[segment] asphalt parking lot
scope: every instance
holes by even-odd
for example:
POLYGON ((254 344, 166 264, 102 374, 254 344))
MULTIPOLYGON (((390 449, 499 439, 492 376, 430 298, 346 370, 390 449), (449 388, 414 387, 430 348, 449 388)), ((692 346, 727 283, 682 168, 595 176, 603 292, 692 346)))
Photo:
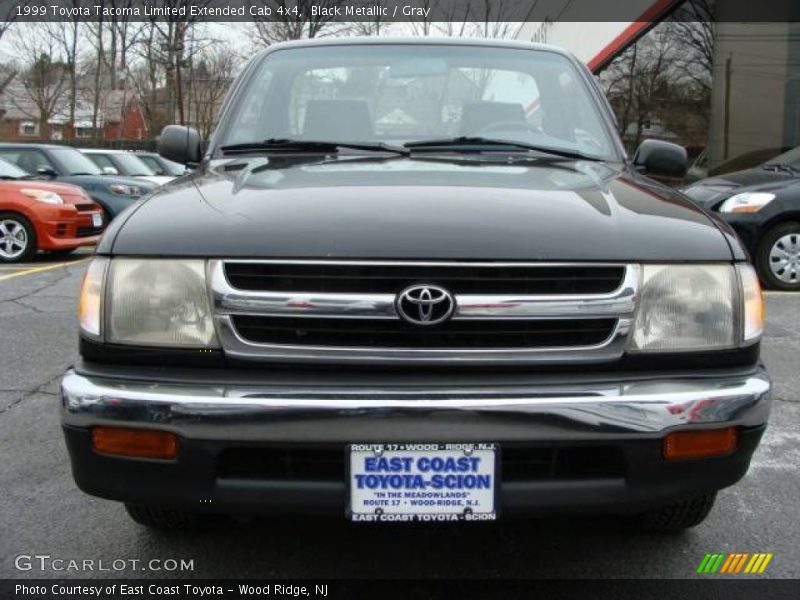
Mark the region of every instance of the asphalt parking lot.
POLYGON ((3 336, 0 371, 0 577, 254 577, 265 578, 414 577, 482 578, 505 577, 641 577, 690 578, 707 552, 771 552, 775 555, 763 577, 800 577, 797 512, 800 489, 800 295, 768 294, 768 326, 762 353, 775 382, 771 423, 747 477, 737 486, 722 492, 709 519, 696 529, 679 535, 661 536, 642 533, 619 520, 606 518, 538 519, 457 528, 450 526, 349 526, 343 522, 319 520, 266 520, 242 524, 230 523, 199 532, 159 535, 131 522, 120 505, 86 496, 74 486, 59 426, 57 389, 60 375, 77 355, 76 296, 88 254, 78 252, 69 263, 50 263, 44 258, 25 266, 0 267, 0 320, 3 336), (141 572, 141 568, 90 573, 15 568, 15 556, 46 553, 54 558, 104 560, 192 559, 194 570, 181 572, 141 572))

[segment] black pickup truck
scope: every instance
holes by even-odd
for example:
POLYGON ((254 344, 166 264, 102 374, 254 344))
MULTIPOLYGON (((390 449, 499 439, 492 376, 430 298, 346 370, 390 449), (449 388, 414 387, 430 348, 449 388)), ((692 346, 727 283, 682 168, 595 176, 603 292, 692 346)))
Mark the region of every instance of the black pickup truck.
POLYGON ((145 197, 110 224, 87 271, 80 297, 81 360, 62 378, 62 422, 76 483, 89 494, 124 502, 134 520, 160 528, 191 526, 208 514, 334 514, 357 522, 480 521, 557 512, 627 514, 654 531, 696 526, 710 512, 717 491, 742 478, 767 423, 770 383, 758 356, 764 318, 758 281, 733 230, 652 177, 679 177, 686 171, 686 152, 671 144, 647 140, 630 160, 617 137, 612 110, 587 69, 567 53, 551 47, 501 42, 345 39, 272 45, 251 60, 231 88, 212 139, 203 142, 192 128, 169 126, 160 135, 160 155, 197 169, 145 197))

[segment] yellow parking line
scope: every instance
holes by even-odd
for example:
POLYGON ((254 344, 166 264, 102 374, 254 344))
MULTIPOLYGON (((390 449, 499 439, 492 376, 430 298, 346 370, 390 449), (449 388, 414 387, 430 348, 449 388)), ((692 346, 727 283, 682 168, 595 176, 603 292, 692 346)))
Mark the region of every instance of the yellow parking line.
POLYGON ((0 281, 2 281, 16 277, 54 269, 69 265, 77 264, 88 261, 90 259, 88 258, 78 260, 56 263, 32 268, 0 276, 0 281))

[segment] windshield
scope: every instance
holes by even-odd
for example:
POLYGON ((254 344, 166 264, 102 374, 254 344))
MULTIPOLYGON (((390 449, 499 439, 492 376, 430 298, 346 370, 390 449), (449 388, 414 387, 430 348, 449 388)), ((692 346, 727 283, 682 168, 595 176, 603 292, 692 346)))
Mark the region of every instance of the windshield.
POLYGON ((0 158, 0 178, 15 179, 27 177, 30 175, 28 172, 18 167, 12 163, 4 159, 0 158))
POLYGON ((223 146, 273 139, 303 139, 319 141, 403 143, 462 136, 492 138, 569 151, 598 158, 616 159, 615 149, 596 102, 572 61, 556 52, 501 48, 435 45, 356 45, 285 49, 272 53, 260 64, 240 98, 219 144, 223 146))
POLYGON ((185 166, 168 160, 161 157, 157 158, 151 155, 136 155, 140 160, 149 166, 152 171, 157 175, 178 176, 183 175, 186 170, 185 166))
POLYGON ((50 151, 54 157, 70 175, 81 174, 98 175, 103 172, 87 157, 78 151, 72 148, 55 148, 50 151))
POLYGON ((152 176, 157 174, 152 169, 135 155, 123 153, 114 154, 115 161, 116 160, 122 168, 122 173, 132 176, 152 176))

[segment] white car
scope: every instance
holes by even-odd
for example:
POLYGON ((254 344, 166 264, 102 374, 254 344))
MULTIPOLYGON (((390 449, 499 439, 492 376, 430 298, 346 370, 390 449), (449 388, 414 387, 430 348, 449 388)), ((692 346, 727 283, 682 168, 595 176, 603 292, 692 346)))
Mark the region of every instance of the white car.
POLYGON ((103 149, 81 149, 91 160, 107 174, 122 175, 144 179, 162 186, 175 178, 171 176, 156 175, 152 168, 134 154, 123 150, 103 149))

